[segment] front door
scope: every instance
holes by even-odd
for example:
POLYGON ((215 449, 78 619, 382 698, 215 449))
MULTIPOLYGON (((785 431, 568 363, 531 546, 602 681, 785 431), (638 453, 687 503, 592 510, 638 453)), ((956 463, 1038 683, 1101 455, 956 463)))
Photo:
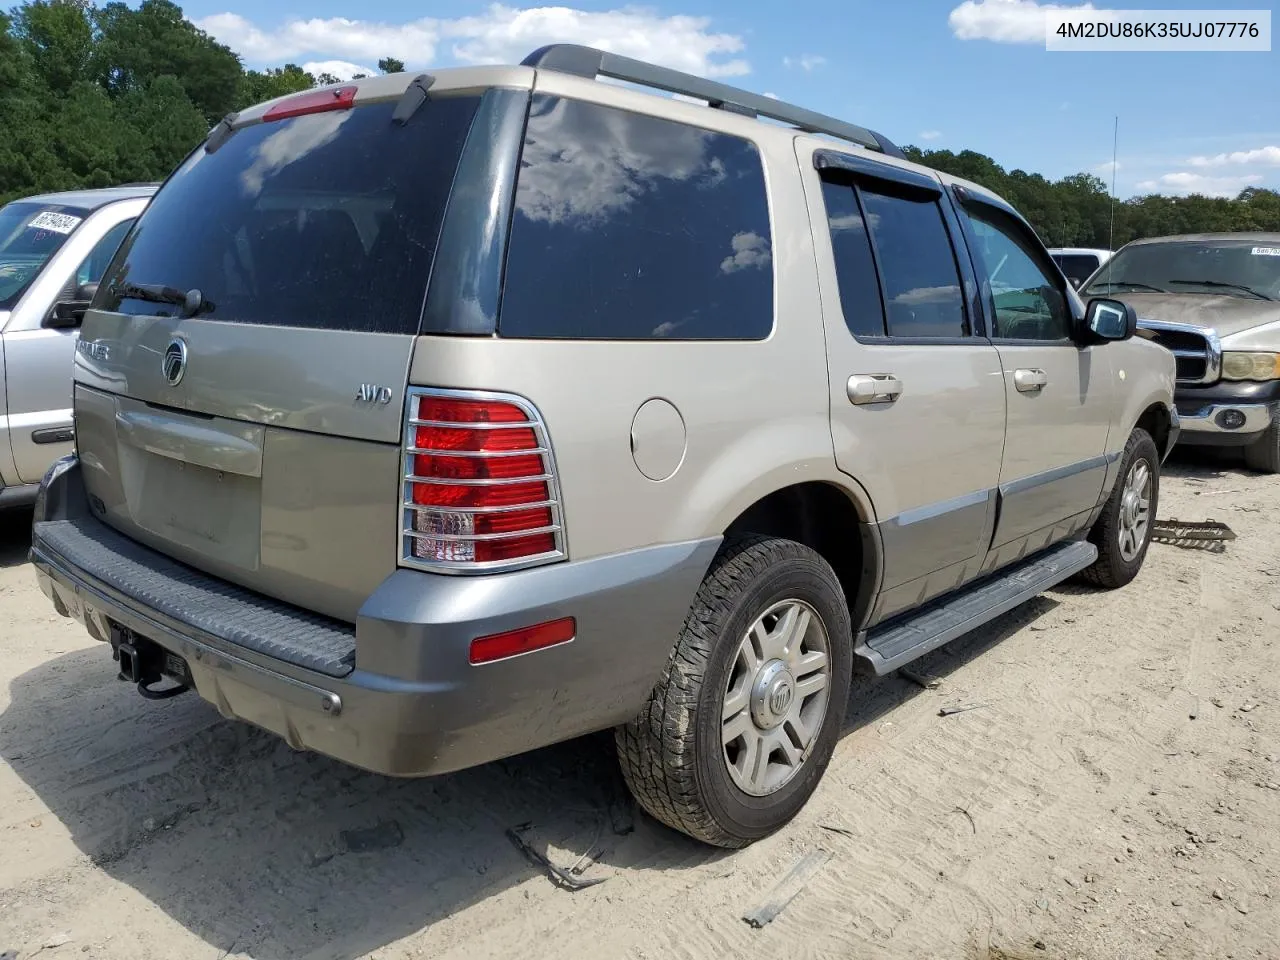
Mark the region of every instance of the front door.
MULTIPOLYGON (((834 450, 839 468, 863 484, 876 510, 884 560, 879 599, 867 622, 882 619, 960 585, 978 573, 989 542, 1004 438, 1005 404, 999 355, 985 337, 975 334, 959 258, 952 241, 960 228, 935 179, 891 165, 823 150, 829 166, 815 171, 813 156, 801 156, 816 241, 827 346, 834 450)), ((970 273, 967 288, 977 292, 970 273)))
POLYGON ((1106 345, 1080 347, 1072 338, 1073 319, 1067 293, 1043 246, 1021 218, 966 191, 959 206, 990 315, 994 317, 992 339, 1000 357, 1008 413, 1005 446, 1000 478, 1000 508, 992 544, 992 566, 1064 537, 1080 528, 1100 499, 1107 466, 1106 452, 1114 387, 1106 345))

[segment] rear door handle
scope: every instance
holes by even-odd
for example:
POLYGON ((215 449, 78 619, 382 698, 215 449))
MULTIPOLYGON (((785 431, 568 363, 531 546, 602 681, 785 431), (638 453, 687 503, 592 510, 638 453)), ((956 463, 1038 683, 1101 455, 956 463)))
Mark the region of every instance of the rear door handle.
POLYGON ((903 392, 903 383, 892 374, 872 374, 870 375, 854 375, 849 378, 847 385, 847 396, 852 404, 859 405, 894 402, 903 392))
POLYGON ((1014 371, 1014 381, 1017 391, 1025 393, 1035 393, 1044 387, 1048 381, 1047 375, 1044 370, 1037 368, 1022 368, 1014 371))

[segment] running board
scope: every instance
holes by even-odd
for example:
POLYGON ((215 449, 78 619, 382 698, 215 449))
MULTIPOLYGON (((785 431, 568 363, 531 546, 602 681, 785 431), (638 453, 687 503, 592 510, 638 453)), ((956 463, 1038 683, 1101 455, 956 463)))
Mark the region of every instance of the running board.
POLYGON ((855 653, 869 661, 877 675, 884 675, 994 619, 1091 565, 1098 556, 1097 547, 1086 541, 1072 541, 1055 546, 1001 572, 927 604, 905 616, 895 618, 860 635, 855 653))

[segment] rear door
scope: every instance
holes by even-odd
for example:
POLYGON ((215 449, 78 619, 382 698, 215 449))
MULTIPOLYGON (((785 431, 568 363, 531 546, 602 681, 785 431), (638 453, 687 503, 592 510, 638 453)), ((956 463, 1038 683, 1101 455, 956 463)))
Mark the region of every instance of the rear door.
POLYGON ((108 524, 184 562, 272 596, 349 621, 378 583, 394 569, 398 552, 401 432, 405 385, 443 216, 458 163, 481 98, 476 92, 433 92, 405 123, 392 119, 397 99, 333 100, 331 109, 243 126, 212 150, 199 148, 161 189, 120 250, 97 303, 86 319, 77 358, 76 412, 79 447, 92 504, 108 524))
POLYGON ((992 543, 996 564, 1061 538, 1079 527, 1099 500, 1107 466, 1106 452, 1114 390, 1109 353, 1104 346, 1078 346, 1073 339, 1072 302, 1042 245, 1027 224, 1011 210, 970 191, 957 191, 967 236, 990 315, 994 317, 992 341, 999 354, 1008 409, 1008 422, 1000 479, 1001 505, 992 543))
POLYGON ((871 619, 880 619, 954 588, 977 574, 984 559, 994 516, 1005 424, 1005 402, 999 355, 983 334, 971 303, 977 286, 953 245, 959 226, 935 179, 902 167, 821 151, 817 158, 802 156, 818 253, 828 354, 832 430, 839 468, 862 482, 875 505, 884 558, 880 599, 871 619))

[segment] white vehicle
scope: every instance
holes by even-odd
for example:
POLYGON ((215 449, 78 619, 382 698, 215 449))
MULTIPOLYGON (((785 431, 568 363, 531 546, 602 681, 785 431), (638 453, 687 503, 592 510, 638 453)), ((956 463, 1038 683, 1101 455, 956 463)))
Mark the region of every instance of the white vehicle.
POLYGON ((1113 252, 1108 249, 1063 247, 1064 248, 1049 248, 1048 253, 1074 287, 1078 288, 1101 266, 1113 256, 1113 252))
POLYGON ((43 474, 55 460, 71 452, 74 435, 71 395, 72 365, 80 323, 101 277, 127 231, 157 188, 153 183, 37 196, 16 200, 0 208, 0 509, 33 502, 43 474))

